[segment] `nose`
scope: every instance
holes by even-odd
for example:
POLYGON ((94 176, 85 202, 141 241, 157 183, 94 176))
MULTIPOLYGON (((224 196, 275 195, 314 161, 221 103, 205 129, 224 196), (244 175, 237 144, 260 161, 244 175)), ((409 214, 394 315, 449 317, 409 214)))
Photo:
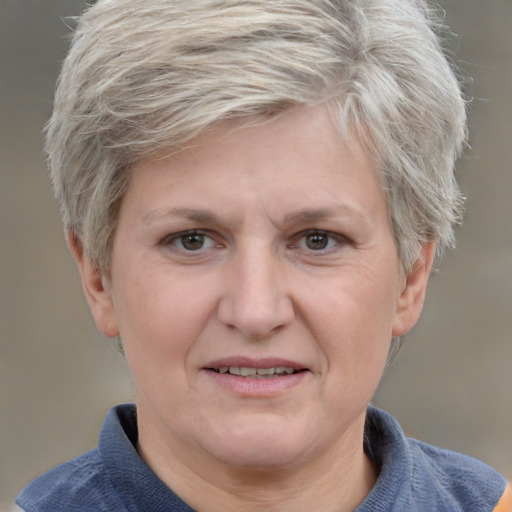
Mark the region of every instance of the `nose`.
POLYGON ((225 278, 224 293, 219 303, 218 312, 219 320, 227 326, 237 329, 247 337, 253 339, 265 339, 291 322, 295 314, 292 299, 288 292, 282 265, 278 256, 270 249, 251 247, 238 252, 229 263, 225 278))

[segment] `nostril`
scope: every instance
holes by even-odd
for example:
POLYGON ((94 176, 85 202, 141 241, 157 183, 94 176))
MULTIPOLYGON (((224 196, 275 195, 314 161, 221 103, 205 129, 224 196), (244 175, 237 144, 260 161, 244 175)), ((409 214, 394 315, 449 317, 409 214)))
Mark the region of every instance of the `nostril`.
POLYGON ((267 338, 290 323, 295 315, 291 304, 286 304, 284 299, 281 304, 276 303, 270 304, 259 303, 256 301, 238 301, 232 300, 223 300, 218 309, 218 317, 221 323, 232 329, 236 329, 243 333, 246 337, 253 339, 262 339, 267 338))

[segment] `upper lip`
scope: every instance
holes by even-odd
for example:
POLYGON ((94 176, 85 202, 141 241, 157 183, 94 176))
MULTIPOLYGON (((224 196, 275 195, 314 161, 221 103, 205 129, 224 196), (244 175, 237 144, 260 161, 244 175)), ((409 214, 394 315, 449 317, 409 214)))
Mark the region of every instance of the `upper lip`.
POLYGON ((306 366, 296 361, 280 358, 271 357, 259 358, 255 358, 240 356, 232 356, 230 357, 226 357, 209 362, 203 367, 206 369, 213 369, 217 370, 222 367, 243 367, 259 369, 260 368, 271 368, 282 367, 291 368, 296 371, 309 369, 306 366))

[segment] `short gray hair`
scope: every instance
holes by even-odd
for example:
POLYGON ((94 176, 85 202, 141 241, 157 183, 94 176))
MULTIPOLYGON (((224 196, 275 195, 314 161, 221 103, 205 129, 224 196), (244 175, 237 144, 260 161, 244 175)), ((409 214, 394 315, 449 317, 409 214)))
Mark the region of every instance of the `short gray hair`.
POLYGON ((130 170, 137 162, 162 153, 178 151, 196 136, 222 120, 271 116, 293 107, 327 103, 338 122, 341 136, 356 135, 376 158, 400 260, 405 271, 410 271, 423 242, 435 242, 438 252, 454 243, 453 227, 460 219, 462 200, 454 175, 454 163, 462 149, 466 135, 465 103, 456 74, 440 44, 441 25, 438 12, 419 0, 99 0, 80 19, 58 82, 53 115, 48 123, 46 145, 54 190, 59 201, 64 225, 82 246, 86 256, 105 274, 109 273, 111 246, 116 227, 119 207, 130 180, 130 170))

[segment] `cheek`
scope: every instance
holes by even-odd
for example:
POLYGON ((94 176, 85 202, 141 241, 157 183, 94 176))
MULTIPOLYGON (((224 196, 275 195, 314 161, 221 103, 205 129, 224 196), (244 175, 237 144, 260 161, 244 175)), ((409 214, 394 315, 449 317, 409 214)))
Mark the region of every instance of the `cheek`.
POLYGON ((341 385, 353 388, 377 385, 385 365, 392 336, 396 295, 395 287, 391 280, 378 279, 368 272, 362 278, 330 280, 330 285, 319 288, 317 292, 309 295, 302 308, 305 320, 311 330, 325 358, 325 363, 329 369, 329 375, 339 380, 341 385))
POLYGON ((212 308, 212 300, 207 293, 198 293, 197 290, 205 291, 204 287, 200 288, 194 285, 194 280, 188 280, 184 283, 175 276, 154 272, 146 271, 137 275, 132 281, 127 274, 122 286, 116 295, 120 300, 113 300, 122 340, 125 348, 126 356, 136 382, 147 377, 154 379, 167 374, 172 368, 173 378, 178 379, 186 370, 187 356, 208 319, 212 308))

